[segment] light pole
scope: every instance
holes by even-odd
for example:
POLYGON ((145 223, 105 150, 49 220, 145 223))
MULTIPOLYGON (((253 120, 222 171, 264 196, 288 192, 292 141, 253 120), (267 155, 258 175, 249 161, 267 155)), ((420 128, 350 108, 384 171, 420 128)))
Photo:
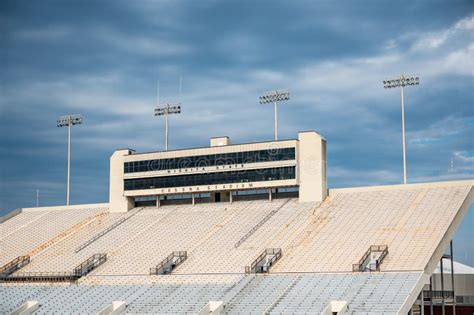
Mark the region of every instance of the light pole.
POLYGON ((82 116, 80 115, 69 115, 65 116, 61 116, 57 121, 57 127, 68 127, 68 152, 67 175, 67 188, 66 205, 70 205, 70 166, 71 144, 71 126, 75 125, 82 124, 83 120, 82 116))
POLYGON ((285 90, 276 90, 264 94, 264 95, 260 96, 260 104, 274 103, 274 125, 275 141, 278 140, 278 116, 277 103, 283 101, 289 100, 289 91, 285 90))
POLYGON ((181 112, 181 105, 180 103, 176 104, 172 104, 168 103, 162 107, 159 107, 155 108, 155 116, 165 116, 165 151, 168 151, 169 131, 168 122, 168 116, 171 114, 180 114, 181 112))
POLYGON ((407 182, 406 159, 406 152, 405 129, 405 124, 404 101, 404 87, 419 85, 419 77, 407 76, 402 75, 398 78, 389 80, 383 80, 384 88, 387 89, 400 87, 401 93, 401 101, 402 123, 402 139, 403 161, 403 176, 404 184, 408 183, 407 182))

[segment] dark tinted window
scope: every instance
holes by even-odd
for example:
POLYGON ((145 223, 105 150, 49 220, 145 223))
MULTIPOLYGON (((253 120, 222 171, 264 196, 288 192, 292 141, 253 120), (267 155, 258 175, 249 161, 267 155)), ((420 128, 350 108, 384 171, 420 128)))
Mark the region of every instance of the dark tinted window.
POLYGON ((131 162, 126 162, 124 165, 124 173, 140 172, 155 171, 175 169, 214 166, 263 162, 289 160, 295 160, 295 148, 284 148, 282 149, 274 149, 254 151, 220 154, 175 158, 150 160, 131 162))
POLYGON ((295 166, 291 167, 286 167, 239 171, 229 172, 218 172, 201 174, 197 174, 170 176, 166 176, 140 179, 125 179, 125 190, 135 190, 161 188, 167 188, 204 185, 240 183, 245 182, 252 182, 267 181, 291 179, 295 179, 295 166))

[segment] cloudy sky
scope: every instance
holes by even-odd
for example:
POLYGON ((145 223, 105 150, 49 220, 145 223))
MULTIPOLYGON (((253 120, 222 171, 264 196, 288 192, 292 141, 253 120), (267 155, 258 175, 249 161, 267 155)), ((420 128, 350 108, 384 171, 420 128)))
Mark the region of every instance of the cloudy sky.
MULTIPOLYGON (((65 202, 67 130, 55 126, 59 115, 81 113, 85 124, 73 128, 72 203, 106 202, 108 198, 108 160, 114 149, 127 147, 144 152, 164 149, 163 122, 153 116, 159 79, 161 102, 179 101, 179 79, 181 75, 183 113, 170 119, 170 148, 206 146, 211 136, 228 135, 235 142, 270 140, 273 136, 272 106, 258 105, 258 97, 262 92, 277 88, 290 88, 292 100, 280 106, 280 138, 295 138, 298 130, 316 130, 328 139, 330 187, 341 187, 400 183, 402 179, 400 101, 399 89, 385 90, 381 81, 401 74, 420 75, 421 85, 406 90, 406 117, 409 183, 474 178, 474 3, 470 1, 274 1, 3 1, 0 5, 0 215, 19 207, 36 205, 36 190, 40 189, 40 205, 57 205, 65 202)), ((474 211, 472 207, 456 237, 456 256, 460 261, 474 265, 474 228, 474 211)))

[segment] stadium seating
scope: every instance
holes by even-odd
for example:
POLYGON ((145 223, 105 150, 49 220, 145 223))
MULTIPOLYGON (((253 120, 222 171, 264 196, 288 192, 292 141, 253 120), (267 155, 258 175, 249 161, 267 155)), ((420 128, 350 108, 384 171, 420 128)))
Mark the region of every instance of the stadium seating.
POLYGON ((223 301, 227 314, 285 313, 312 314, 321 312, 333 301, 346 301, 350 314, 397 314, 421 280, 427 266, 465 201, 472 193, 472 182, 460 182, 450 184, 411 185, 390 187, 331 190, 324 203, 300 203, 297 198, 258 200, 136 208, 127 213, 111 213, 107 208, 93 207, 46 211, 25 211, 0 224, 0 267, 21 255, 30 255, 31 261, 13 274, 31 272, 68 272, 96 253, 106 253, 107 261, 74 283, 0 283, 0 313, 9 313, 27 301, 39 301, 40 307, 34 314, 65 313, 95 313, 115 301, 125 301, 125 313, 197 313, 210 301, 223 301), (371 245, 386 244, 388 252, 376 272, 353 272, 353 264, 358 263, 371 245), (245 275, 245 269, 267 248, 281 248, 281 258, 273 264, 267 275, 245 275), (186 251, 186 259, 167 275, 150 275, 150 270, 175 251, 186 251))
POLYGON ((419 278, 420 273, 374 273, 351 275, 353 274, 304 274, 300 275, 284 274, 247 276, 252 278, 239 291, 237 284, 246 277, 228 276, 191 276, 175 276, 169 281, 159 281, 155 284, 125 285, 70 285, 0 286, 0 292, 2 303, 2 310, 6 312, 12 311, 27 299, 40 301, 41 306, 35 314, 49 314, 55 312, 73 314, 92 314, 116 300, 126 301, 127 306, 125 312, 135 314, 196 314, 209 300, 225 300, 225 296, 232 296, 225 304, 226 314, 260 314, 265 313, 280 314, 284 313, 313 314, 320 313, 332 300, 343 300, 348 302, 354 314, 374 313, 396 314, 400 306, 419 278))
POLYGON ((38 253, 66 237, 70 234, 81 228, 107 211, 107 208, 85 208, 80 211, 72 210, 40 212, 35 216, 31 216, 29 212, 22 213, 13 218, 19 225, 15 228, 11 226, 8 227, 8 234, 3 231, 3 225, 8 223, 9 220, 1 224, 1 230, 0 248, 2 252, 0 256, 0 266, 18 256, 34 253, 38 253), (28 218, 25 221, 24 217, 28 218))

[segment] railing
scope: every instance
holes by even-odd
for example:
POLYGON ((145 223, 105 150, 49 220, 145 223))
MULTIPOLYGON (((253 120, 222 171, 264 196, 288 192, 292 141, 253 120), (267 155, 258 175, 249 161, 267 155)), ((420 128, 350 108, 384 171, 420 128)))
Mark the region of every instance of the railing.
MULTIPOLYGON (((0 273, 0 282, 60 282, 75 281, 83 276, 87 275, 88 273, 104 263, 107 259, 107 254, 103 253, 95 254, 79 265, 71 272, 31 272, 11 274, 4 273, 0 273)), ((16 266, 20 265, 23 266, 30 262, 30 256, 21 256, 16 259, 5 266, 12 264, 16 261, 16 266)))
POLYGON ((246 274, 255 273, 268 273, 269 270, 273 263, 280 259, 282 255, 282 251, 281 248, 269 248, 264 251, 252 262, 250 266, 246 266, 245 268, 245 272, 246 274), (263 264, 262 263, 268 255, 269 256, 271 257, 263 264))
POLYGON ((104 230, 95 235, 90 239, 79 246, 75 249, 75 253, 77 253, 88 246, 92 243, 106 234, 121 224, 127 220, 127 218, 123 218, 121 219, 110 226, 104 230))
POLYGON ((276 209, 275 209, 269 213, 259 222, 250 230, 236 243, 235 242, 234 248, 237 248, 253 234, 275 214, 288 203, 289 199, 288 200, 281 205, 281 206, 276 209))
POLYGON ((22 208, 18 208, 8 213, 3 216, 0 216, 0 224, 4 222, 21 213, 22 213, 22 208))
POLYGON ((300 280, 302 276, 300 275, 299 275, 294 278, 293 279, 290 283, 280 294, 266 309, 262 314, 267 315, 267 314, 271 314, 272 310, 284 299, 287 295, 296 285, 300 280))
POLYGON ((459 305, 461 304, 474 305, 474 296, 472 295, 456 295, 456 304, 459 305))
POLYGON ((103 253, 98 253, 100 254, 95 254, 79 265, 75 268, 73 272, 75 276, 81 277, 86 275, 93 270, 104 263, 107 259, 107 254, 103 253))
POLYGON ((117 227, 132 217, 139 212, 145 208, 141 208, 139 209, 128 216, 124 218, 122 218, 113 224, 102 231, 93 236, 93 237, 80 245, 75 249, 75 253, 77 253, 85 248, 91 244, 117 227))
POLYGON ((0 268, 0 276, 1 278, 6 277, 30 263, 30 256, 28 255, 23 255, 25 256, 20 256, 9 262, 0 268))
POLYGON ((1 282, 66 282, 70 281, 71 282, 77 280, 79 277, 73 273, 69 272, 28 272, 24 273, 19 273, 12 275, 8 277, 4 277, 0 278, 1 282))
POLYGON ((436 290, 432 291, 426 290, 423 292, 423 296, 425 300, 426 301, 430 301, 431 299, 434 301, 441 301, 444 297, 444 300, 449 302, 454 300, 454 292, 452 291, 446 291, 436 290))
POLYGON ((163 275, 170 274, 174 268, 181 264, 183 262, 187 259, 187 251, 174 251, 169 255, 155 267, 151 268, 150 269, 150 275, 163 275))
POLYGON ((380 269, 380 265, 385 257, 387 256, 388 252, 388 246, 386 245, 371 245, 369 248, 362 257, 357 264, 353 264, 352 268, 353 272, 361 272, 366 271, 367 268, 370 271, 379 271, 380 269), (375 263, 366 263, 370 256, 370 254, 375 252, 379 252, 381 253, 379 257, 375 261, 375 263))

